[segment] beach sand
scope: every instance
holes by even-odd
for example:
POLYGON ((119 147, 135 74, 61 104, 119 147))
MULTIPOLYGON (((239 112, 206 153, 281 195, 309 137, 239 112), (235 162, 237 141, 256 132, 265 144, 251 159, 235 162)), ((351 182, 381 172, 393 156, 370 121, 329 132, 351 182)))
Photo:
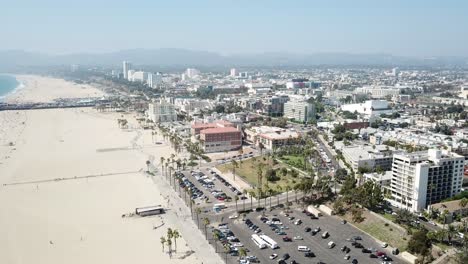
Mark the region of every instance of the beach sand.
POLYGON ((6 97, 5 102, 9 103, 28 102, 36 103, 39 102, 53 102, 54 99, 63 98, 79 98, 100 97, 104 95, 104 93, 92 86, 85 84, 77 84, 60 79, 48 77, 31 75, 15 75, 16 78, 23 86, 10 95, 6 97))
POLYGON ((220 259, 204 239, 191 220, 189 210, 183 207, 173 193, 169 191, 165 182, 157 178, 153 179, 144 172, 146 168, 145 161, 152 158, 158 162, 161 155, 167 157, 173 152, 168 144, 156 145, 151 142, 151 131, 137 129, 136 121, 131 114, 124 114, 129 121, 129 129, 118 129, 117 118, 121 118, 121 113, 101 113, 88 108, 19 111, 0 111, 0 249, 0 263, 18 264, 23 263, 51 264, 74 263, 221 263, 220 259), (160 237, 165 235, 169 227, 180 231, 182 237, 177 240, 177 253, 170 258, 162 249, 160 237), (144 218, 138 217, 121 217, 140 206, 161 205, 169 209, 165 215, 144 218))

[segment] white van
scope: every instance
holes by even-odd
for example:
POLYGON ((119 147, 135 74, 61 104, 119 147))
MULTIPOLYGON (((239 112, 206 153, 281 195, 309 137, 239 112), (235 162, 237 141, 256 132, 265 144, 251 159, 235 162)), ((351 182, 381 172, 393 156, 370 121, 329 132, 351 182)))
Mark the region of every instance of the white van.
POLYGON ((309 248, 306 246, 298 246, 297 250, 301 252, 310 252, 310 248, 309 248))

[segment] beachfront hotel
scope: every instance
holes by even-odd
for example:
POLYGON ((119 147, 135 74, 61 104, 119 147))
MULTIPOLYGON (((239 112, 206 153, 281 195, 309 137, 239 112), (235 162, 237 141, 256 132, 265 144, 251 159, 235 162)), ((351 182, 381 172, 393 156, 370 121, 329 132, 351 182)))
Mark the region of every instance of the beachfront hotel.
POLYGON ((174 105, 163 100, 159 100, 158 102, 153 102, 148 104, 148 110, 147 114, 149 119, 153 121, 155 123, 172 122, 177 120, 177 116, 176 114, 174 105))

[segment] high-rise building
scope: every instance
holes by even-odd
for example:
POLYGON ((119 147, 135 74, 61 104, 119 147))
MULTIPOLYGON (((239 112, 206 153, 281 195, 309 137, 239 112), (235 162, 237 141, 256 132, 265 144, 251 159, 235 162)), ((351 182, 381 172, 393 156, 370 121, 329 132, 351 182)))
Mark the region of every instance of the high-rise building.
POLYGON ((238 73, 237 69, 233 68, 230 70, 230 75, 231 77, 235 77, 239 74, 238 73))
POLYGON ((128 76, 130 81, 137 82, 143 82, 147 81, 148 75, 148 73, 143 71, 136 71, 130 76, 128 76))
POLYGON ((158 85, 161 84, 162 80, 161 76, 158 72, 157 74, 152 73, 148 73, 147 80, 147 85, 152 88, 154 88, 158 85))
POLYGON ((130 62, 126 61, 123 61, 123 74, 125 79, 128 79, 128 71, 131 70, 132 67, 130 62))
POLYGON ((200 71, 196 69, 192 68, 188 68, 186 71, 186 75, 188 78, 192 78, 200 74, 200 71))
POLYGON ((170 103, 163 100, 159 100, 158 102, 153 102, 148 105, 148 118, 154 122, 155 123, 170 122, 177 121, 177 116, 176 114, 174 105, 170 103))
POLYGON ((431 149, 427 151, 401 154, 395 154, 393 158, 391 186, 390 185, 391 195, 390 203, 394 206, 416 212, 424 210, 428 205, 436 203, 460 193, 462 185, 463 179, 464 157, 455 153, 444 150, 431 149))
POLYGON ((293 119, 295 121, 302 122, 306 122, 310 121, 315 120, 315 117, 316 113, 314 104, 309 103, 306 101, 289 101, 284 104, 284 117, 289 119, 293 119))

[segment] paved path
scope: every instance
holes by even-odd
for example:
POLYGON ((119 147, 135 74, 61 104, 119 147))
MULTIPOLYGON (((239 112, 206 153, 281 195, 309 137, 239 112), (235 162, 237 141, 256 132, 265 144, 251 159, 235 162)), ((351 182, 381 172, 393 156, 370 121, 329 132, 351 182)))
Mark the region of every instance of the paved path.
POLYGON ((224 262, 205 238, 201 231, 197 227, 195 223, 191 218, 190 210, 183 201, 167 182, 164 177, 159 174, 161 173, 157 173, 152 178, 156 185, 161 195, 166 198, 167 204, 163 204, 169 209, 165 215, 165 220, 175 226, 175 228, 181 232, 182 236, 187 243, 191 250, 195 251, 195 254, 200 261, 199 263, 208 264, 218 264, 224 262))

